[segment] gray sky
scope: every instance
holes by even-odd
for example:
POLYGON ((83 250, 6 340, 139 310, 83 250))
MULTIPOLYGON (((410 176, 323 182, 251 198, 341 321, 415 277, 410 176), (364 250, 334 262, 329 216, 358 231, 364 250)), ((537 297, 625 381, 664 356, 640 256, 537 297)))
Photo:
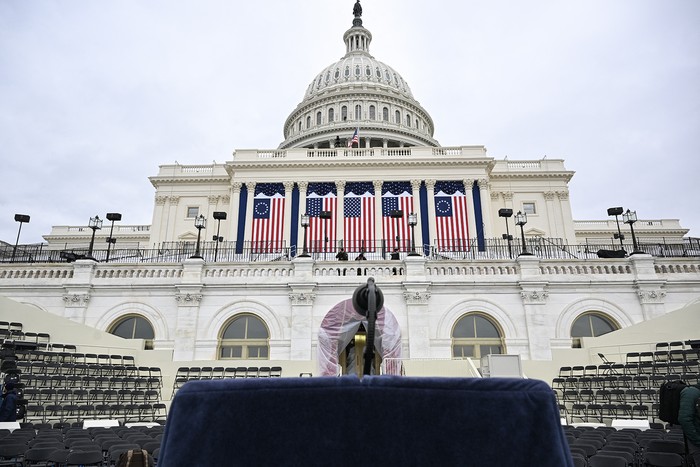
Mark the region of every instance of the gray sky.
MULTIPOLYGON (((299 102, 315 74, 344 55, 343 32, 351 26, 353 0, 328 0, 239 2, 222 0, 52 0, 0 0, 0 239, 14 244, 18 225, 12 220, 15 213, 30 214, 31 222, 23 226, 21 242, 40 242, 53 225, 86 225, 91 216, 121 211, 124 224, 151 224, 154 191, 146 177, 156 174, 161 163, 202 164, 228 161, 235 148, 275 148, 282 140, 282 123, 299 102)), ((680 219, 692 236, 700 236, 700 161, 700 2, 696 0, 481 0, 423 1, 407 0, 363 0, 364 24, 373 34, 371 53, 400 72, 435 123, 435 138, 444 146, 483 144, 496 159, 562 158, 576 174, 570 185, 573 215, 576 220, 607 219, 606 208, 616 205, 637 210, 640 219, 680 219)))

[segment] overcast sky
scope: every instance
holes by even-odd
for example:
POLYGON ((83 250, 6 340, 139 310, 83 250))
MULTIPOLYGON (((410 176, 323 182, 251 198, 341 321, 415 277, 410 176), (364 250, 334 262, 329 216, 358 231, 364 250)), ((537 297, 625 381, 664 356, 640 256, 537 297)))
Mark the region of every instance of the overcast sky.
MULTIPOLYGON (((86 225, 91 216, 121 211, 124 224, 151 224, 154 191, 146 177, 156 175, 160 164, 205 164, 230 160, 233 149, 275 149, 283 139, 282 126, 316 74, 345 54, 341 35, 351 26, 353 0, 260 1, 204 0, 0 0, 0 239, 13 244, 18 233, 14 213, 30 214, 31 222, 23 226, 21 243, 40 242, 53 225, 86 225)), ((363 0, 364 24, 374 35, 370 53, 400 72, 435 123, 435 138, 444 146, 484 144, 490 156, 500 159, 564 158, 567 168, 576 172, 569 189, 573 213, 576 220, 607 219, 606 208, 617 205, 636 210, 640 219, 680 219, 692 236, 700 237, 700 0, 448 0, 363 0)))

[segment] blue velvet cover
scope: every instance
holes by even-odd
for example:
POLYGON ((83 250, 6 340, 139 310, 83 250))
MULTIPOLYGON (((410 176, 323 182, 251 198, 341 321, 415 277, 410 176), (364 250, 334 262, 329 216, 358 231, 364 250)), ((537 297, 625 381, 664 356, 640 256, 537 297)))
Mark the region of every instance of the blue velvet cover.
POLYGON ((314 465, 353 466, 372 465, 393 466, 513 466, 562 467, 573 466, 561 425, 553 391, 546 383, 536 380, 495 378, 491 379, 431 378, 369 376, 360 380, 354 377, 243 379, 189 382, 177 392, 171 407, 161 447, 159 466, 307 466, 314 465))

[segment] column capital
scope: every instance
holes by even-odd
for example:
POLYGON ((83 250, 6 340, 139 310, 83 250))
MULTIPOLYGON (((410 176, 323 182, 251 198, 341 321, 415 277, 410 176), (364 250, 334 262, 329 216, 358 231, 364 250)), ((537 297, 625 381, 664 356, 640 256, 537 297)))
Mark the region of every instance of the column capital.
POLYGON ((556 194, 561 201, 565 201, 569 199, 569 192, 567 191, 560 191, 556 192, 556 194))
POLYGON ((474 180, 475 179, 471 179, 467 178, 462 180, 464 181, 463 182, 465 189, 467 192, 473 188, 474 180))
POLYGON ((221 197, 217 195, 210 195, 209 197, 208 195, 208 200, 209 204, 217 204, 221 197))
POLYGON ((285 189, 285 194, 289 194, 293 190, 295 181, 285 181, 284 180, 283 185, 285 189))
POLYGON ((246 181, 245 183, 251 195, 252 193, 253 195, 256 186, 256 182, 254 181, 246 181))
POLYGON ((426 188, 429 190, 434 190, 435 184, 436 184, 436 180, 434 179, 427 179, 426 181, 425 179, 426 188))
POLYGON ((292 305, 312 305, 316 297, 316 293, 300 292, 291 292, 288 294, 292 305))
POLYGON ((344 189, 346 185, 346 181, 342 180, 335 180, 335 182, 334 182, 336 187, 338 196, 342 196, 341 193, 344 194, 344 189))
POLYGON ((306 193, 308 186, 309 181, 298 181, 297 184, 301 193, 306 193))
POLYGON ((167 197, 169 196, 156 196, 155 199, 155 204, 159 206, 161 206, 165 205, 169 198, 167 197))
POLYGON ((239 193, 240 193, 243 183, 239 181, 235 181, 231 183, 232 190, 234 194, 239 193))
POLYGON ((372 181, 375 191, 375 196, 379 195, 380 197, 382 188, 384 182, 381 180, 373 180, 373 183, 372 181))
POLYGON ((485 178, 481 179, 478 179, 478 184, 480 189, 487 189, 489 184, 489 180, 485 178))
POLYGON ((410 181, 412 189, 413 190, 415 191, 420 189, 421 183, 422 181, 418 179, 417 179, 410 180, 410 181))

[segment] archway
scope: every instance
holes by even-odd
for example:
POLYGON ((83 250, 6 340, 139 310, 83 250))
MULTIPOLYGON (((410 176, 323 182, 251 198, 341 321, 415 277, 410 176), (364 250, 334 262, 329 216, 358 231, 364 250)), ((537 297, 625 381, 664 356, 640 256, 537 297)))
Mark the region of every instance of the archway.
MULTIPOLYGON (((318 336, 318 349, 317 353, 320 375, 325 376, 337 376, 340 372, 340 354, 354 338, 361 325, 366 329, 368 325, 366 317, 356 312, 353 307, 351 298, 340 302, 330 309, 322 321, 318 336)), ((389 358, 394 359, 401 359, 401 334, 398 322, 393 314, 384 306, 378 311, 377 316, 375 338, 375 349, 382 360, 389 358)))

